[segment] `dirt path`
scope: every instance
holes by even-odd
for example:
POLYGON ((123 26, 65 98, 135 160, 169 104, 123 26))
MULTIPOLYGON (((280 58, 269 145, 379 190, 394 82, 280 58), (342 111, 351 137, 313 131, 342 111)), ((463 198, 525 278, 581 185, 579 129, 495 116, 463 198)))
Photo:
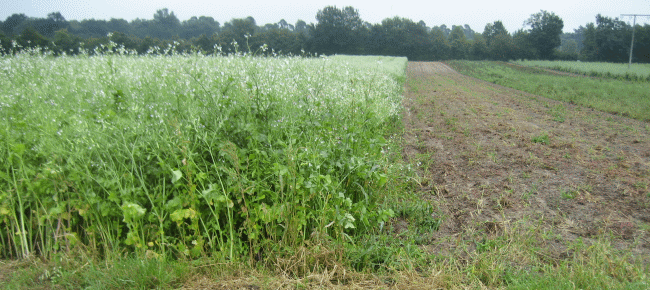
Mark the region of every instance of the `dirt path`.
POLYGON ((566 248, 565 242, 581 238, 587 242, 603 234, 611 233, 616 242, 615 247, 631 249, 636 255, 650 257, 650 128, 649 124, 564 103, 506 88, 461 75, 442 63, 409 62, 406 88, 404 121, 405 131, 403 157, 419 166, 419 190, 434 201, 444 215, 440 230, 433 234, 431 245, 443 251, 448 237, 459 237, 475 232, 497 233, 517 223, 538 224, 560 236, 550 253, 561 257, 566 248))

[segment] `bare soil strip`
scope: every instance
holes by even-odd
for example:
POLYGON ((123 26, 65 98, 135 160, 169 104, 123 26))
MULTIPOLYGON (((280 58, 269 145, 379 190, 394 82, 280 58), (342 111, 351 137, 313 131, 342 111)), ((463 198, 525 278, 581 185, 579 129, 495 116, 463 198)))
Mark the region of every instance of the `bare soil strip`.
POLYGON ((403 120, 405 128, 403 155, 405 159, 419 165, 420 181, 419 190, 435 202, 444 216, 439 231, 432 234, 431 243, 435 250, 444 252, 454 245, 449 237, 459 237, 471 232, 499 233, 516 222, 537 223, 561 236, 556 245, 548 245, 552 255, 559 258, 566 253, 566 242, 581 238, 587 243, 603 234, 611 233, 617 243, 612 246, 618 249, 629 249, 648 263, 650 255, 650 126, 646 123, 536 96, 482 81, 459 74, 444 64, 435 62, 410 62, 408 67, 403 120))

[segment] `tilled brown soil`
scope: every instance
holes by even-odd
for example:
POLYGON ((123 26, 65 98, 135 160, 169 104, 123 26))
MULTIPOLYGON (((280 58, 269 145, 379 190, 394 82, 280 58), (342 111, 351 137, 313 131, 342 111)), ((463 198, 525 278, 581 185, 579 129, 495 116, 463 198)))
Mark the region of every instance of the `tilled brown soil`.
POLYGON ((518 222, 541 225, 540 229, 551 229, 558 238, 555 245, 549 245, 551 255, 561 258, 569 242, 580 238, 587 243, 605 235, 613 236, 615 249, 628 249, 648 262, 650 253, 650 125, 646 123, 536 96, 461 75, 443 63, 431 62, 409 62, 403 117, 405 129, 403 156, 406 160, 419 166, 418 190, 440 208, 442 222, 438 232, 431 234, 432 250, 445 252, 455 245, 449 237, 464 237, 469 232, 496 233, 518 222))

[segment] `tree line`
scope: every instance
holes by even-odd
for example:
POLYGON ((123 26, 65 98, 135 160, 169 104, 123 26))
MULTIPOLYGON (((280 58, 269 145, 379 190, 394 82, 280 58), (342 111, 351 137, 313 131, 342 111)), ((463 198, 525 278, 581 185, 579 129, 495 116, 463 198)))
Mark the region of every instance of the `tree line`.
MULTIPOLYGON (((405 56, 412 60, 483 59, 500 60, 525 59, 602 61, 611 62, 627 62, 633 27, 620 19, 597 15, 595 23, 589 23, 569 33, 563 33, 563 20, 556 14, 543 10, 530 16, 525 23, 526 27, 510 33, 500 20, 487 24, 482 33, 474 31, 469 25, 448 27, 444 25, 428 27, 424 21, 415 22, 407 18, 397 17, 384 19, 381 23, 371 24, 362 20, 357 10, 350 6, 340 9, 334 6, 328 6, 317 12, 315 24, 299 20, 294 25, 282 20, 259 27, 253 17, 230 20, 222 25, 212 17, 206 16, 195 17, 182 21, 166 8, 157 10, 152 19, 136 19, 129 22, 123 19, 98 20, 92 19, 67 21, 58 11, 48 14, 46 18, 35 18, 20 14, 13 14, 4 21, 0 21, 0 50, 6 54, 28 48, 45 47, 57 54, 78 54, 83 49, 92 52, 98 49, 106 49, 111 41, 117 45, 140 54, 164 51, 170 47, 179 52, 200 51, 207 54, 217 53, 250 52, 285 54, 343 54, 405 56)), ((650 63, 650 25, 636 25, 633 62, 650 63)))

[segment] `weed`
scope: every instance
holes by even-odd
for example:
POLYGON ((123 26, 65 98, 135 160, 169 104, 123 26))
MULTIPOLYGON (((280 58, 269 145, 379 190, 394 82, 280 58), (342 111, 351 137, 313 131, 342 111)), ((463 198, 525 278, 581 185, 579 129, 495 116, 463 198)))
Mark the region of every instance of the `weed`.
POLYGON ((475 147, 475 153, 476 151, 477 155, 482 151, 482 146, 481 142, 475 142, 474 144, 473 142, 474 149, 475 147))
POLYGON ((487 154, 490 159, 491 160, 495 163, 498 163, 497 157, 497 153, 495 152, 488 152, 487 154))
POLYGON ((567 191, 562 191, 561 193, 561 197, 564 199, 574 199, 579 195, 579 191, 577 190, 569 190, 567 191))
POLYGON ((453 117, 451 118, 445 118, 444 122, 445 122, 446 125, 451 126, 455 126, 458 120, 456 119, 458 118, 453 117))
POLYGON ((454 139, 454 138, 453 136, 441 135, 440 134, 439 138, 450 140, 454 139))
POLYGON ((396 218, 403 218, 409 221, 409 224, 413 225, 415 233, 419 235, 430 233, 437 230, 442 220, 438 215, 435 208, 429 201, 417 199, 403 201, 397 205, 399 206, 394 209, 396 218))
POLYGON ((566 107, 563 105, 555 105, 550 111, 550 112, 553 117, 553 121, 559 122, 561 123, 565 121, 566 111, 566 107))
POLYGON ((527 200, 531 197, 530 196, 537 193, 537 185, 535 184, 533 184, 531 189, 522 193, 521 197, 523 200, 527 200))
POLYGON ((541 135, 533 136, 531 140, 534 143, 540 143, 546 145, 550 143, 549 137, 547 134, 543 134, 541 135))

